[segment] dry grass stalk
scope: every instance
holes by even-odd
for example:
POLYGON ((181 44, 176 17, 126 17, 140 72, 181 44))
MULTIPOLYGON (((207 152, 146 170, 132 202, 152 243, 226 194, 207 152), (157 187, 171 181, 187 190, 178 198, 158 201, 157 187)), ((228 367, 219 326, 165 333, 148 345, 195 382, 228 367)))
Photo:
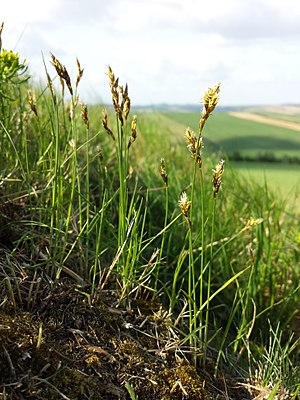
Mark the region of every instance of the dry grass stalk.
POLYGON ((73 91, 70 77, 65 66, 61 64, 59 60, 51 53, 50 53, 52 60, 52 65, 54 66, 59 77, 63 79, 65 82, 71 95, 73 95, 73 91))
POLYGON ((202 165, 201 149, 204 147, 202 137, 200 137, 198 141, 197 137, 193 134, 195 133, 188 127, 186 130, 185 134, 187 143, 187 147, 191 154, 192 158, 194 158, 198 165, 200 169, 202 165))
POLYGON ((212 171, 214 171, 213 180, 212 179, 213 185, 213 194, 214 198, 216 197, 222 182, 222 176, 224 172, 224 168, 225 162, 224 160, 221 160, 217 165, 215 170, 212 171))
POLYGON ((211 88, 208 88, 203 97, 203 108, 202 113, 199 124, 199 131, 201 132, 203 128, 206 121, 215 108, 219 100, 220 84, 219 82, 215 87, 211 88))
POLYGON ((77 76, 75 86, 77 88, 80 81, 83 75, 84 69, 82 69, 79 61, 77 57, 76 59, 77 67, 77 76))
POLYGON ((132 120, 131 127, 131 135, 129 139, 128 146, 128 150, 132 144, 133 143, 135 142, 137 135, 136 131, 137 125, 137 119, 136 115, 134 115, 132 120))
POLYGON ((28 94, 28 102, 31 110, 36 116, 37 118, 38 116, 35 100, 34 102, 34 100, 32 92, 29 89, 28 94))
POLYGON ((113 133, 109 127, 108 126, 108 117, 106 109, 105 108, 102 112, 102 124, 107 133, 113 138, 114 141, 115 139, 115 137, 113 133))
POLYGON ((188 216, 189 211, 191 206, 191 201, 189 201, 187 197, 186 192, 182 191, 181 194, 179 201, 179 206, 183 215, 184 216, 188 226, 191 227, 191 222, 188 216))
POLYGON ((162 178, 166 186, 168 186, 168 176, 166 172, 165 163, 164 159, 162 157, 161 162, 161 166, 160 175, 162 178))

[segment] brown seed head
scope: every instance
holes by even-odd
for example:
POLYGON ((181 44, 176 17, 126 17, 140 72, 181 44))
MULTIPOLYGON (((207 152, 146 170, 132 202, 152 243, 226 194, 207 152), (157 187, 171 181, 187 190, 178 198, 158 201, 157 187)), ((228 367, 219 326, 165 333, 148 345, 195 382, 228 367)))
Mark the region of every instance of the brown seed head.
POLYGON ((81 69, 81 66, 79 61, 77 57, 76 59, 77 67, 77 76, 75 85, 76 87, 77 88, 80 81, 83 75, 84 69, 81 69))
POLYGON ((168 176, 166 172, 165 163, 164 159, 162 157, 161 162, 160 176, 162 177, 162 178, 166 186, 168 186, 168 176))
MULTIPOLYGON (((108 66, 108 76, 110 81, 110 85, 113 86, 115 86, 115 82, 116 82, 115 76, 110 66, 108 66)), ((117 83, 116 86, 118 85, 117 83)))
POLYGON ((137 130, 137 119, 136 115, 134 115, 132 120, 131 127, 131 135, 129 139, 128 146, 128 150, 132 144, 133 143, 135 142, 137 135, 136 128, 137 130))
POLYGON ((191 205, 191 203, 188 199, 185 191, 184 190, 181 194, 180 198, 178 202, 182 213, 185 218, 187 223, 190 228, 191 226, 191 222, 188 216, 188 213, 190 209, 191 205))
POLYGON ((203 97, 203 106, 202 115, 200 120, 199 127, 200 132, 201 132, 206 121, 215 108, 218 102, 219 98, 220 87, 220 83, 218 83, 215 87, 211 88, 208 88, 203 97))
POLYGON ((124 118, 126 120, 130 111, 130 100, 128 96, 128 86, 126 83, 125 88, 119 84, 119 78, 116 79, 114 74, 110 66, 108 66, 108 71, 109 83, 112 96, 112 103, 119 120, 123 126, 124 122, 124 118))
POLYGON ((130 99, 127 95, 124 106, 124 115, 125 121, 126 121, 130 111, 130 99))
POLYGON ((36 108, 36 104, 34 100, 32 92, 29 89, 28 94, 28 102, 32 112, 36 115, 37 118, 38 116, 37 110, 36 108))
POLYGON ((88 112, 87 106, 85 104, 81 103, 81 115, 82 119, 86 126, 88 130, 89 129, 89 125, 88 112))
POLYGON ((102 124, 107 133, 113 138, 114 141, 115 139, 115 137, 113 133, 108 126, 108 118, 106 109, 105 108, 102 112, 102 124))
POLYGON ((202 165, 202 160, 201 151, 204 146, 202 137, 200 136, 198 140, 193 131, 189 128, 187 128, 185 134, 186 139, 187 143, 187 147, 191 154, 192 158, 194 158, 198 165, 200 169, 202 165))
POLYGON ((251 229, 253 227, 258 225, 262 223, 264 219, 262 218, 255 219, 252 218, 248 219, 248 220, 246 224, 242 230, 243 231, 251 229))
POLYGON ((63 79, 65 82, 68 88, 71 95, 73 95, 73 91, 70 77, 67 71, 65 66, 61 64, 57 58, 51 53, 50 53, 52 60, 51 62, 53 66, 54 66, 59 77, 63 79))
POLYGON ((215 170, 212 171, 214 171, 213 180, 212 179, 213 185, 213 196, 216 197, 222 182, 222 176, 224 172, 224 167, 225 161, 223 160, 221 160, 217 165, 215 170))

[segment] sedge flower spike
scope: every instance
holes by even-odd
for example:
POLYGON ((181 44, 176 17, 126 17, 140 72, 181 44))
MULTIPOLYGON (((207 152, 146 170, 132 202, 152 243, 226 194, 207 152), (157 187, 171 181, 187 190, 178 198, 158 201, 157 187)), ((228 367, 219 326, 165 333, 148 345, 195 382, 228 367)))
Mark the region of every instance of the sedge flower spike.
POLYGON ((184 216, 188 226, 191 227, 191 222, 188 216, 189 211, 191 206, 191 201, 189 201, 187 196, 186 192, 183 191, 178 202, 179 204, 179 206, 183 215, 184 216))
POLYGON ((213 194, 214 198, 216 197, 222 182, 222 176, 224 172, 224 167, 225 161, 223 160, 221 160, 217 165, 215 170, 213 170, 214 173, 212 183, 213 181, 213 194))
POLYGON ((215 108, 218 103, 219 100, 220 84, 219 82, 217 85, 212 88, 208 88, 203 97, 203 108, 202 113, 199 124, 199 131, 201 132, 203 128, 206 121, 215 108))

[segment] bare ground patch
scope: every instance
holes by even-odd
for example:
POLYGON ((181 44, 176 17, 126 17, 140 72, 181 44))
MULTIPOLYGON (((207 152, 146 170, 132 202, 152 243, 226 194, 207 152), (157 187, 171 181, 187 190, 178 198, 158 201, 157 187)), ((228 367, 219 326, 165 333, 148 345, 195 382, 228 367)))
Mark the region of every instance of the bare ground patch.
POLYGON ((285 121, 278 119, 264 116, 247 112, 231 112, 228 114, 234 117, 247 120, 261 123, 280 127, 297 131, 300 131, 300 124, 298 123, 293 122, 285 121))

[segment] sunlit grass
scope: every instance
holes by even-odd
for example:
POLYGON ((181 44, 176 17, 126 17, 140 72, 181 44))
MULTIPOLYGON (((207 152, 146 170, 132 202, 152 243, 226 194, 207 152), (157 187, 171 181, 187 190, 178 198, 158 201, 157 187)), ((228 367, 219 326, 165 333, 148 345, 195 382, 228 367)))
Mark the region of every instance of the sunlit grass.
MULTIPOLYGON (((14 221, 24 229, 11 241, 12 253, 28 252, 31 270, 43 269, 49 282, 58 284, 65 274, 83 289, 91 305, 101 291, 110 289, 116 293, 118 304, 130 308, 131 297, 158 299, 175 319, 173 328, 180 338, 180 347, 190 346, 187 353, 196 366, 204 366, 213 359, 215 375, 232 361, 251 371, 259 370, 267 353, 268 369, 257 383, 281 391, 283 383, 290 390, 296 390, 295 382, 281 376, 279 384, 273 378, 278 359, 274 346, 281 350, 287 364, 298 361, 299 353, 295 346, 288 352, 283 340, 291 331, 290 327, 299 305, 299 256, 297 215, 285 212, 284 202, 265 187, 253 184, 245 174, 237 175, 217 153, 208 152, 212 142, 222 134, 218 131, 228 117, 213 113, 218 102, 220 86, 204 91, 202 110, 183 126, 184 114, 180 115, 180 122, 173 122, 168 126, 169 119, 160 115, 131 115, 128 85, 121 86, 112 69, 108 67, 108 89, 112 95, 112 107, 91 106, 80 103, 79 86, 83 71, 77 59, 77 78, 70 77, 66 67, 52 54, 52 70, 45 65, 47 87, 37 88, 22 80, 10 81, 1 80, 1 90, 11 95, 1 98, 1 131, 0 146, 6 156, 0 163, 3 203, 21 203, 26 209, 25 218, 14 221), (60 79, 59 89, 53 88, 54 72, 60 79), (195 124, 195 132, 187 127, 195 124), (261 348, 269 350, 261 354, 261 348)), ((18 282, 12 269, 8 270, 1 286, 15 312, 22 300, 18 282)), ((39 287, 31 283, 30 292, 37 295, 39 287)), ((234 150, 234 134, 223 139, 228 140, 234 150)), ((127 384, 127 389, 134 398, 134 388, 127 384)), ((7 229, 4 212, 2 230, 7 229)), ((243 125, 244 132, 253 126, 243 125)))

